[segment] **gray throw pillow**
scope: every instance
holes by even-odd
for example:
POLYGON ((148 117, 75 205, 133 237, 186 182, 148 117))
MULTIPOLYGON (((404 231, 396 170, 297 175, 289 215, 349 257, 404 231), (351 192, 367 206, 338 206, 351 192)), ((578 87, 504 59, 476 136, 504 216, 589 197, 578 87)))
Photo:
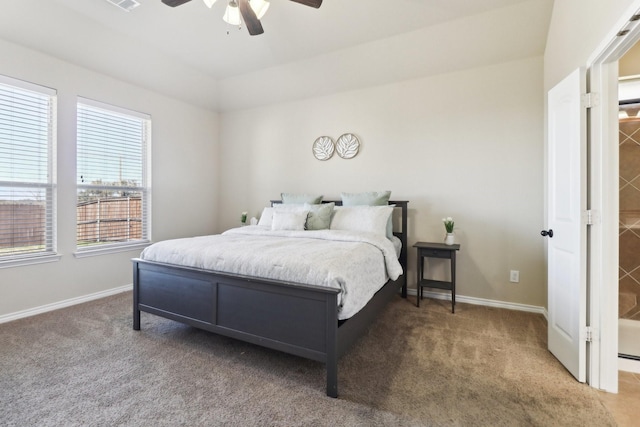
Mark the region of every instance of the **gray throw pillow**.
POLYGON ((317 204, 305 204, 304 209, 309 211, 306 223, 306 230, 318 230, 329 229, 335 204, 333 203, 317 204))
POLYGON ((300 194, 292 193, 281 193, 281 199, 283 204, 302 204, 306 203, 313 204, 317 204, 322 203, 323 195, 300 194))
POLYGON ((343 206, 356 206, 361 205, 376 206, 380 206, 387 205, 390 199, 391 191, 380 191, 376 192, 348 193, 341 193, 341 197, 343 206))

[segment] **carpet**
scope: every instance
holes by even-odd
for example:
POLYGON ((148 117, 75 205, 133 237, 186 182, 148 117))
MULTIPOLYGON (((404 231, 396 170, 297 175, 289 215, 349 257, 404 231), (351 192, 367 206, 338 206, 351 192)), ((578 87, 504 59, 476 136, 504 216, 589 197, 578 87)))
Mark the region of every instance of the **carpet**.
POLYGON ((325 396, 325 372, 323 364, 219 336, 143 312, 141 331, 132 331, 131 292, 0 325, 0 426, 362 426, 612 426, 616 424, 591 387, 578 383, 546 349, 546 321, 542 315, 459 303, 452 315, 449 301, 427 300, 417 309, 414 299, 394 299, 362 338, 338 362, 338 400, 325 396))

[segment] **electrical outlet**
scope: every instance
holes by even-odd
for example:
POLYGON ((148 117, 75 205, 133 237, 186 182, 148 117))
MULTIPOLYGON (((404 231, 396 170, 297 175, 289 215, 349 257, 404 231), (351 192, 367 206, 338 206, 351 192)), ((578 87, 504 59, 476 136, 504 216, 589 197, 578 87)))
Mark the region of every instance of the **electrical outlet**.
POLYGON ((517 270, 510 270, 510 282, 517 283, 519 282, 519 271, 517 270))

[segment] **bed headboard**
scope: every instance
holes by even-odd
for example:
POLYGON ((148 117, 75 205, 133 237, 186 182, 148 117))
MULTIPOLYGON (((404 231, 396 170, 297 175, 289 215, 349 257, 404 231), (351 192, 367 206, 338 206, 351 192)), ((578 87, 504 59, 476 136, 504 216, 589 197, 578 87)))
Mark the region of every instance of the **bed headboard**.
MULTIPOLYGON (((407 225, 408 215, 408 205, 409 201, 400 201, 390 200, 388 205, 395 205, 395 211, 400 211, 399 219, 401 223, 398 231, 396 228, 394 223, 394 235, 400 239, 402 243, 401 253, 399 259, 404 271, 405 285, 406 287, 406 278, 408 263, 408 229, 407 225)), ((334 203, 338 206, 342 205, 342 200, 323 200, 322 203, 334 203)), ((271 205, 282 203, 282 200, 271 200, 271 205)), ((394 211, 394 220, 398 218, 394 211)))

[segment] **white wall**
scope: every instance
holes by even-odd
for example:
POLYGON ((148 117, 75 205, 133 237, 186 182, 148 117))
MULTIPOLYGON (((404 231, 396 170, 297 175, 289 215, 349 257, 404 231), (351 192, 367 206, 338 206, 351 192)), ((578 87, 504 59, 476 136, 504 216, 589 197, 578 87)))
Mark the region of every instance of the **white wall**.
POLYGON ((216 231, 219 174, 217 161, 219 148, 217 114, 67 63, 43 54, 0 40, 0 74, 58 89, 58 251, 62 256, 61 260, 53 263, 0 269, 0 316, 115 288, 132 283, 130 259, 138 255, 139 251, 77 259, 73 255, 75 248, 75 207, 76 203, 75 172, 76 96, 81 96, 150 114, 152 118, 152 237, 155 241, 169 238, 211 233, 216 231))
MULTIPOLYGON (((539 306, 546 306, 546 271, 544 267, 542 230, 543 78, 542 58, 537 57, 306 100, 221 114, 221 169, 220 216, 222 228, 237 226, 241 210, 257 216, 270 199, 278 198, 281 192, 319 192, 330 198, 338 198, 341 191, 392 190, 392 199, 410 201, 409 246, 420 240, 442 241, 444 230, 441 217, 454 216, 457 238, 462 245, 458 267, 458 293, 462 295, 539 306), (361 149, 357 157, 348 161, 335 156, 324 163, 315 159, 311 151, 312 142, 322 134, 337 138, 347 131, 360 137, 361 149), (520 270, 520 284, 509 283, 509 269, 520 270)), ((415 287, 415 250, 409 249, 409 284, 415 287)))

